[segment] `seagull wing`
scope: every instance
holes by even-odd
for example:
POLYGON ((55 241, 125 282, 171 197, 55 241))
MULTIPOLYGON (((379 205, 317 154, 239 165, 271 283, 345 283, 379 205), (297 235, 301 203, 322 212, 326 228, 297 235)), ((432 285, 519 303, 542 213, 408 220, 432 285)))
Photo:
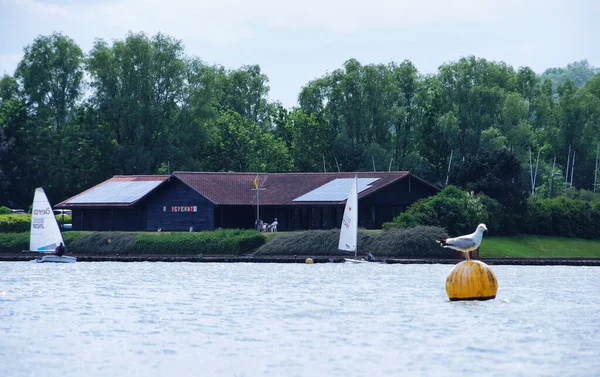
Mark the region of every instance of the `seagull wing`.
POLYGON ((471 235, 463 236, 452 238, 445 239, 445 243, 444 247, 449 247, 458 250, 465 251, 474 249, 478 246, 475 241, 471 235))

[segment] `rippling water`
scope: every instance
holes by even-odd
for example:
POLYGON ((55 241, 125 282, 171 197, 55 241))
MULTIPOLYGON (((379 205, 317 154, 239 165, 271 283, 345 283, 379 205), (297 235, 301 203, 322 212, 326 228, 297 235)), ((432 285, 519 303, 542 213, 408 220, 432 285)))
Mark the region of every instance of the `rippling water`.
POLYGON ((105 263, 47 264, 0 262, 0 377, 41 376, 145 376, 469 376, 600 376, 600 267, 526 266, 492 266, 500 283, 497 299, 483 302, 448 302, 444 281, 452 265, 313 264, 105 263))

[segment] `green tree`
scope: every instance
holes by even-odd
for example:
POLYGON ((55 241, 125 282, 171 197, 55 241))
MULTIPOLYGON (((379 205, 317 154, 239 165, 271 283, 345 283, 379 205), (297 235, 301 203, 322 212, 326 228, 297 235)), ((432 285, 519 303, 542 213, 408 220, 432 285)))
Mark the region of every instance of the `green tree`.
POLYGON ((178 143, 190 135, 178 131, 182 126, 181 121, 190 119, 180 116, 180 103, 184 97, 184 82, 186 71, 183 46, 181 42, 160 33, 149 39, 144 33, 130 34, 123 40, 117 40, 110 46, 103 40, 96 41, 88 59, 88 69, 92 78, 91 87, 95 91, 91 102, 99 114, 100 122, 108 126, 106 130, 116 146, 116 157, 124 174, 153 174, 163 162, 169 161, 179 154, 179 146, 190 145, 186 142, 178 143))
POLYGON ((244 172, 248 171, 269 172, 281 172, 290 171, 292 164, 288 151, 283 140, 275 138, 273 134, 263 129, 259 125, 231 110, 224 112, 209 125, 209 140, 202 157, 203 169, 207 171, 231 171, 244 172))
POLYGON ((545 70, 541 76, 541 80, 550 79, 552 82, 553 91, 557 92, 559 86, 563 85, 567 81, 571 81, 575 86, 580 87, 592 77, 596 74, 600 73, 600 69, 590 66, 588 60, 584 60, 568 64, 566 67, 551 68, 545 70))
POLYGON ((481 149, 488 152, 501 150, 507 148, 507 137, 503 136, 499 129, 491 127, 481 132, 481 149))
POLYGON ((460 131, 460 135, 458 143, 458 148, 461 155, 476 154, 479 149, 481 132, 486 129, 497 126, 500 122, 501 109, 507 91, 514 90, 515 74, 512 68, 503 63, 488 62, 484 59, 479 59, 471 56, 449 64, 441 65, 439 72, 439 79, 441 83, 442 93, 441 107, 443 112, 452 111, 456 114, 460 131))
POLYGON ((258 65, 242 66, 240 69, 231 71, 227 73, 223 96, 219 103, 225 108, 233 110, 248 119, 260 125, 269 125, 269 108, 267 98, 269 92, 268 77, 262 73, 258 65))
POLYGON ((36 129, 32 126, 32 120, 28 112, 27 104, 20 93, 17 81, 12 76, 4 75, 0 81, 0 199, 0 204, 23 207, 31 200, 30 184, 37 179, 38 174, 44 173, 40 170, 43 161, 37 155, 36 129))
POLYGON ((496 151, 490 152, 485 152, 475 156, 470 155, 465 157, 464 161, 459 161, 456 165, 451 174, 451 182, 455 182, 460 187, 475 194, 482 193, 498 201, 515 212, 513 213, 518 216, 523 211, 527 195, 526 185, 522 182, 522 171, 521 164, 513 153, 505 149, 496 151))
POLYGON ((315 114, 308 115, 300 109, 294 109, 289 115, 287 125, 288 132, 292 135, 292 140, 290 150, 295 166, 298 171, 323 171, 323 157, 329 162, 328 166, 331 168, 331 163, 337 156, 342 168, 347 168, 345 157, 334 143, 335 134, 324 124, 319 122, 315 114))
POLYGON ((17 66, 16 77, 21 84, 30 109, 35 112, 37 118, 41 123, 50 122, 56 132, 67 122, 82 91, 83 67, 83 53, 79 46, 70 38, 59 33, 54 33, 49 36, 38 36, 33 43, 24 49, 24 56, 17 66))
POLYGON ((416 150, 417 131, 420 115, 420 110, 417 96, 422 84, 421 79, 416 68, 411 62, 406 60, 399 65, 392 64, 390 68, 396 85, 388 87, 388 92, 392 92, 391 96, 398 100, 391 102, 391 119, 395 128, 394 139, 394 159, 401 165, 406 164, 406 157, 412 152, 416 150))
POLYGON ((525 161, 526 153, 532 145, 532 137, 531 128, 528 122, 529 106, 529 102, 516 92, 512 92, 507 94, 502 105, 500 129, 506 138, 508 144, 515 154, 519 157, 521 161, 525 161))
POLYGON ((431 171, 430 175, 425 174, 424 178, 444 184, 451 153, 454 159, 459 159, 462 155, 460 149, 460 137, 461 133, 458 118, 453 110, 443 112, 443 101, 444 103, 442 84, 436 75, 424 78, 422 86, 417 95, 418 106, 421 112, 420 121, 416 131, 417 149, 420 155, 427 161, 431 171))

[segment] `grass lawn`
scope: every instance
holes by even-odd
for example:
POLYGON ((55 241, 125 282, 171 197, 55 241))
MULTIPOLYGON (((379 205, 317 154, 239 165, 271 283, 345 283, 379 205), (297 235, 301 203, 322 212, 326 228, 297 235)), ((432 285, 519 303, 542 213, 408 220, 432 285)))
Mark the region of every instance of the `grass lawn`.
POLYGON ((600 258, 600 240, 591 240, 536 236, 500 237, 484 237, 480 250, 480 256, 483 257, 552 258, 600 258))

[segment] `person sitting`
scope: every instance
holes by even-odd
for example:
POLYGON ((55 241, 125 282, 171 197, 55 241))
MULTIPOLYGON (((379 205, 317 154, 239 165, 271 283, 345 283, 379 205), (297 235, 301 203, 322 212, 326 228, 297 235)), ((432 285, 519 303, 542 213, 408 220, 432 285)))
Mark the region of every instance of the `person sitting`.
POLYGON ((269 225, 269 231, 272 232, 277 232, 277 228, 278 224, 277 218, 274 218, 274 222, 269 225))
POLYGON ((371 261, 372 262, 377 261, 377 260, 374 256, 370 251, 367 251, 366 253, 367 261, 371 261))
POLYGON ((62 242, 56 247, 55 252, 55 254, 60 257, 61 256, 65 253, 66 249, 62 242))
POLYGON ((255 222, 255 226, 257 231, 262 232, 263 230, 263 225, 264 225, 262 220, 258 219, 255 222))

